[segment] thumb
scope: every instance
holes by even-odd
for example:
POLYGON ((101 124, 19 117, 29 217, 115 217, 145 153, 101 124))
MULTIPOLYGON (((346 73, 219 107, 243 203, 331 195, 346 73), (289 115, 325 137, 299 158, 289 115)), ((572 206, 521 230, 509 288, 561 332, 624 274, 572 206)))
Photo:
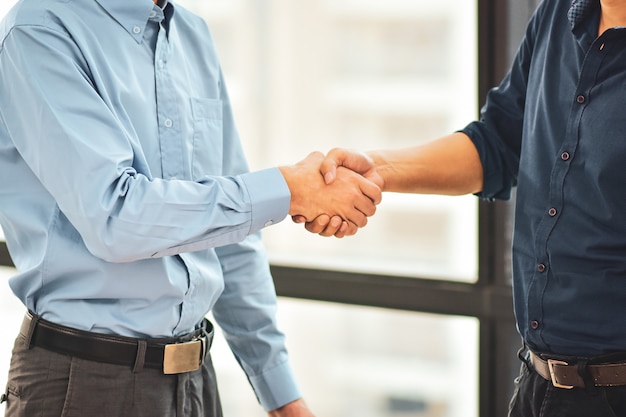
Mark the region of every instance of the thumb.
POLYGON ((375 168, 373 161, 367 154, 353 150, 341 148, 335 148, 328 152, 328 153, 320 165, 320 173, 324 176, 326 184, 332 183, 336 177, 336 171, 339 166, 342 166, 363 175, 367 174, 375 168))
POLYGON ((336 172, 338 165, 341 165, 336 158, 329 153, 322 162, 320 166, 320 172, 324 178, 326 185, 331 184, 335 180, 336 176, 336 172))

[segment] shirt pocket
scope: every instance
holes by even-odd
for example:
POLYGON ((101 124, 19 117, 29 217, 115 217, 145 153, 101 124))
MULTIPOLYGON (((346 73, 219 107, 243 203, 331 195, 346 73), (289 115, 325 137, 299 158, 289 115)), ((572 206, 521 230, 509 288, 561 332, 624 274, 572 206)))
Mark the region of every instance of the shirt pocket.
POLYGON ((196 180, 207 175, 221 175, 222 171, 223 143, 223 108, 222 101, 218 99, 191 98, 191 106, 193 121, 193 142, 191 160, 192 175, 194 180, 196 180))

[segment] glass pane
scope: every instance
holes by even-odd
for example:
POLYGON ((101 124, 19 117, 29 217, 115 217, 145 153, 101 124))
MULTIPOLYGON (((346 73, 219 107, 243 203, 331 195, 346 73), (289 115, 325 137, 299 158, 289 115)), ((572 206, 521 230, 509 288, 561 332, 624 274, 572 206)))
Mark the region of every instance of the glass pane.
MULTIPOLYGON (((478 321, 472 318, 452 317, 289 299, 280 299, 279 322, 287 337, 287 342, 295 372, 308 405, 316 415, 330 417, 477 417, 478 410, 478 321)), ((242 372, 219 334, 212 349, 213 360, 220 384, 225 415, 257 417, 264 416, 242 372)))
MULTIPOLYGON (((309 2, 302 0, 179 0, 185 5, 205 17, 215 37, 229 88, 239 129, 253 169, 295 162, 313 150, 326 151, 336 146, 366 149, 410 146, 444 135, 461 128, 477 114, 477 0, 329 0, 309 2)), ((357 236, 339 240, 310 235, 289 220, 267 229, 264 235, 273 263, 331 269, 474 281, 477 276, 477 202, 474 196, 451 197, 386 194, 377 214, 357 236)))

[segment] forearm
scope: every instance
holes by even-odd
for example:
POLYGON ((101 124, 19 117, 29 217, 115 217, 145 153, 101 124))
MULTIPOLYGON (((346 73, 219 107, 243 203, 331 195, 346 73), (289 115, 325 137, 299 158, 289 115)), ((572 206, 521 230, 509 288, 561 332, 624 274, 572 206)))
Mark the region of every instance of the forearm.
POLYGON ((301 397, 293 372, 289 364, 284 335, 277 326, 276 318, 277 300, 261 237, 258 232, 240 243, 216 248, 215 252, 219 258, 224 279, 224 289, 219 298, 212 308, 213 317, 221 329, 229 345, 253 388, 260 403, 265 410, 274 410, 301 397))
POLYGON ((403 149, 371 151, 367 154, 373 159, 377 170, 384 182, 383 191, 429 194, 460 195, 479 192, 483 185, 483 168, 477 151, 471 139, 463 133, 455 133, 423 145, 403 149))

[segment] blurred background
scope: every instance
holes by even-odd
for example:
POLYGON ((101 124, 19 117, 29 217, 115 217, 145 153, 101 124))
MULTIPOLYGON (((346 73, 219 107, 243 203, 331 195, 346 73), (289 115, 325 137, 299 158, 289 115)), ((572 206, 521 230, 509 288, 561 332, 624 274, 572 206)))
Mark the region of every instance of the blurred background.
MULTIPOLYGON (((517 342, 511 312, 507 263, 509 207, 486 206, 473 196, 453 197, 405 195, 386 193, 376 215, 354 238, 330 239, 309 234, 288 219, 263 231, 279 293, 279 324, 285 332, 296 373, 309 406, 320 417, 470 417, 496 415, 507 403, 516 364, 509 356, 517 342), (505 363, 490 362, 499 357, 507 358, 505 363)), ((482 93, 508 59, 512 48, 506 41, 498 45, 489 34, 500 31, 502 40, 515 39, 535 3, 529 0, 517 5, 475 0, 317 0, 173 0, 205 18, 215 38, 239 130, 252 170, 296 162, 314 150, 327 151, 336 146, 360 149, 395 148, 419 144, 460 129, 477 116, 482 93), (482 21, 498 22, 494 27, 478 25, 482 21)), ((212 350, 226 417, 249 417, 265 415, 222 338, 218 337, 212 350)), ((12 343, 24 310, 11 294, 6 281, 15 271, 9 266, 0 267, 0 314, 6 326, 0 341, 0 387, 4 387, 12 343)), ((16 0, 1 0, 1 17, 16 0)))

